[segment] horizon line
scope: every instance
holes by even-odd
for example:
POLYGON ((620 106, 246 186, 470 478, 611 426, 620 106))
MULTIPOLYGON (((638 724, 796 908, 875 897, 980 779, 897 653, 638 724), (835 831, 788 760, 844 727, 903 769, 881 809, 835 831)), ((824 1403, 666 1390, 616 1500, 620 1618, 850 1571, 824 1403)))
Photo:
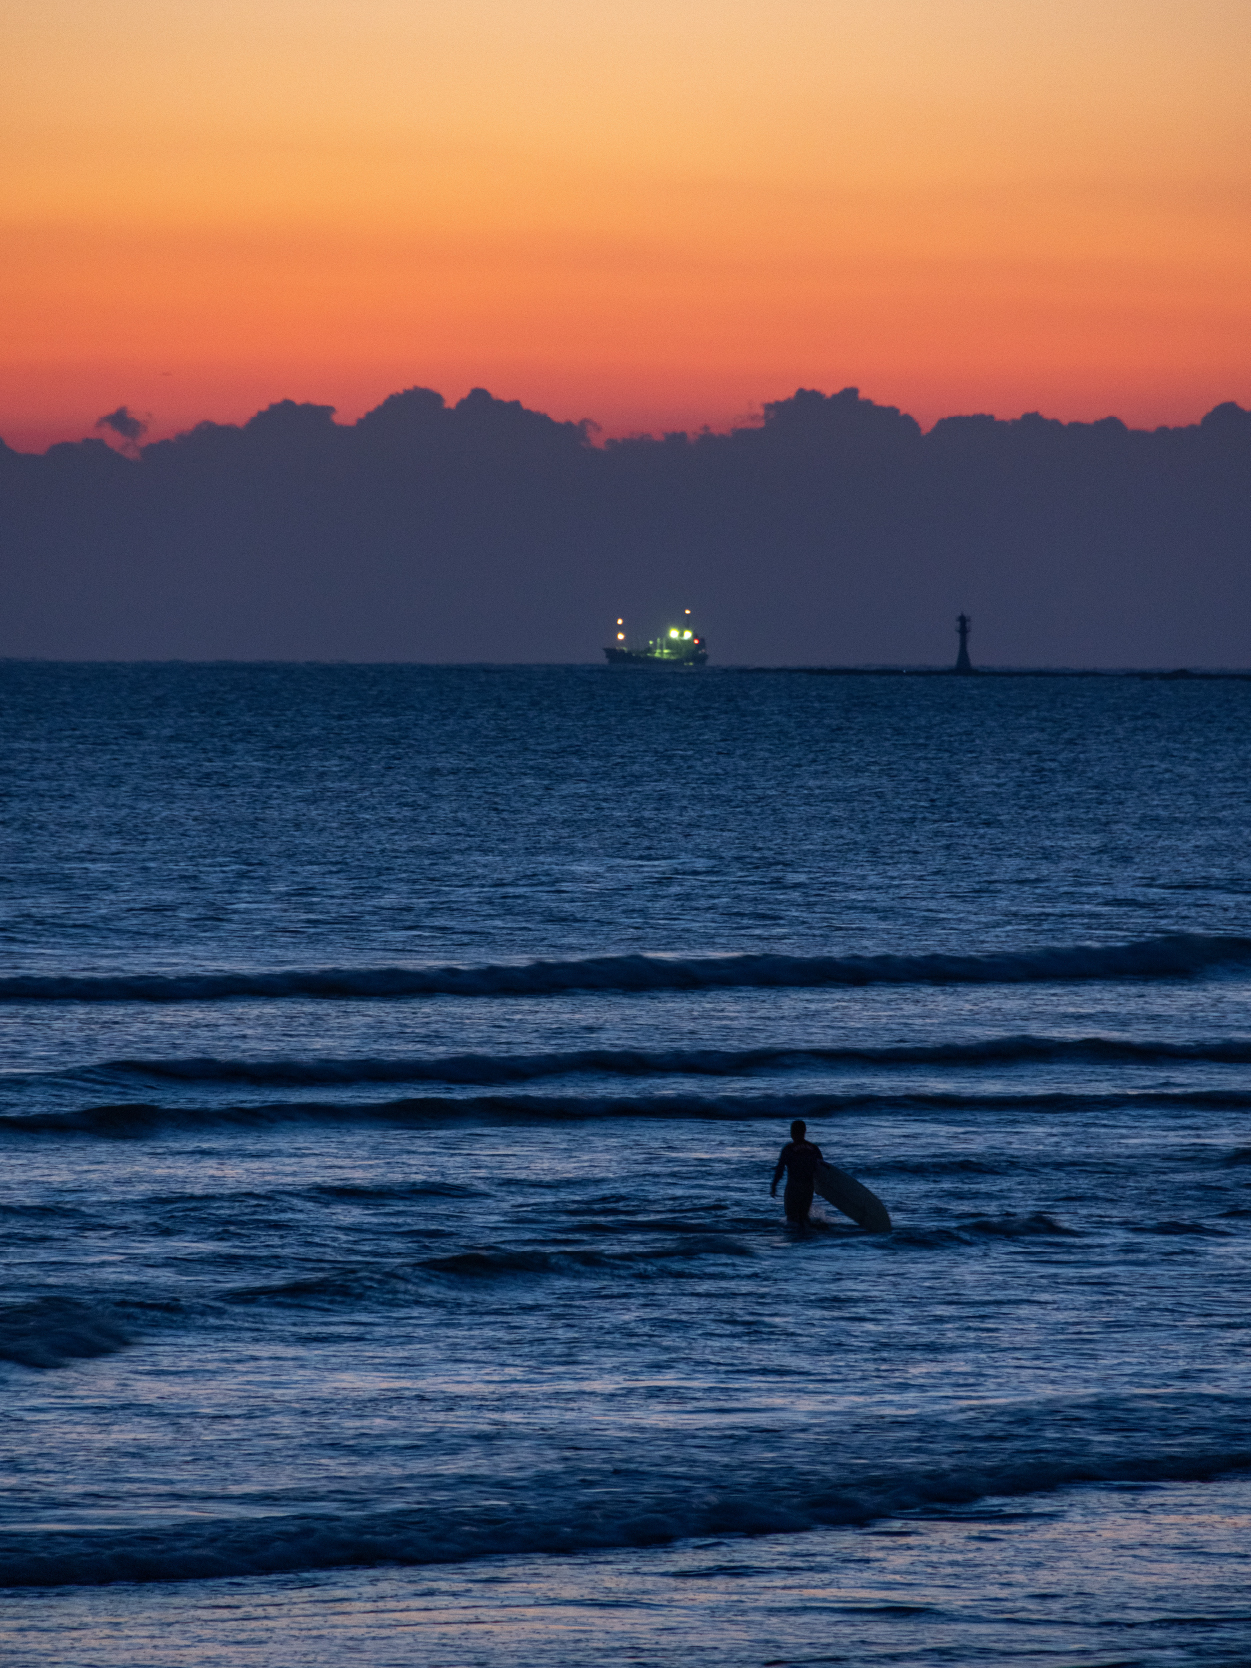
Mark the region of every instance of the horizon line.
POLYGON ((690 668, 615 668, 599 660, 553 661, 457 661, 166 657, 158 659, 72 659, 24 656, 0 656, 0 667, 99 668, 103 667, 274 668, 400 669, 501 671, 594 669, 620 679, 681 681, 716 673, 830 676, 884 676, 951 677, 965 680, 1033 677, 1062 678, 1129 678, 1153 681, 1251 681, 1251 667, 1207 666, 1031 666, 983 665, 959 672, 949 663, 898 663, 842 664, 729 662, 690 668))

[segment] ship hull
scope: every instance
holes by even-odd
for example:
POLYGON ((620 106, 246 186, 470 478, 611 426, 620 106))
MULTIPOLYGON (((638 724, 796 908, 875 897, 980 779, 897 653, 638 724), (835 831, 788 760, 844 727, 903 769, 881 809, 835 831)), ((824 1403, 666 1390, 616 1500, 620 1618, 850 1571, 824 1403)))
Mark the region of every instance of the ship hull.
POLYGON ((707 663, 707 652, 701 649, 679 654, 660 655, 606 645, 604 652, 610 665, 656 668, 690 668, 701 667, 707 663))

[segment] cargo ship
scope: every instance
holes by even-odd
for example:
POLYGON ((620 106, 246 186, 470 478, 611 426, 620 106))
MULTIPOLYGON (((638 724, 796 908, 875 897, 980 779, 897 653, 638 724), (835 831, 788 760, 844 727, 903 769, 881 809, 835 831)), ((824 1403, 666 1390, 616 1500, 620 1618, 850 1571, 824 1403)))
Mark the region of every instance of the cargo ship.
POLYGON ((706 640, 695 633, 690 623, 690 610, 686 610, 683 625, 667 627, 656 637, 647 641, 645 648, 628 647, 623 619, 618 619, 614 643, 605 646, 604 651, 609 664, 619 666, 680 667, 700 667, 706 664, 708 657, 706 640))

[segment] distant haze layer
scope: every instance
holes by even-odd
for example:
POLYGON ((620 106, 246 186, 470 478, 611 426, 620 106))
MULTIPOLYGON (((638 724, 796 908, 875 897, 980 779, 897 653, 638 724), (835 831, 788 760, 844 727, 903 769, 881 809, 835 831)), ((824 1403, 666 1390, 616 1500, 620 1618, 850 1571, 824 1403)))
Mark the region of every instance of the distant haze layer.
POLYGON ((578 0, 137 0, 9 0, 4 16, 0 431, 24 450, 79 436, 120 403, 149 416, 156 439, 207 416, 237 422, 280 394, 331 402, 352 419, 407 382, 433 383, 457 399, 477 383, 568 419, 593 415, 609 434, 743 422, 756 401, 804 383, 871 388, 930 423, 954 410, 1096 419, 1111 410, 1139 426, 1193 421, 1220 399, 1251 394, 1250 9, 1243 0, 664 0, 593 6, 578 0))
POLYGON ((475 390, 453 406, 426 388, 393 395, 353 424, 337 424, 332 407, 283 401, 238 426, 203 423, 175 439, 142 445, 144 423, 123 406, 102 418, 104 439, 58 444, 39 456, 0 448, 1 655, 50 658, 562 662, 596 660, 622 617, 636 638, 690 610, 719 664, 944 663, 954 658, 956 612, 972 614, 975 664, 1242 667, 1251 664, 1251 414, 1231 401, 1190 426, 1134 431, 1113 417, 1089 424, 973 416, 943 419, 926 434, 913 418, 847 389, 830 397, 809 389, 765 406, 763 422, 724 434, 681 432, 596 445, 589 430, 475 390))

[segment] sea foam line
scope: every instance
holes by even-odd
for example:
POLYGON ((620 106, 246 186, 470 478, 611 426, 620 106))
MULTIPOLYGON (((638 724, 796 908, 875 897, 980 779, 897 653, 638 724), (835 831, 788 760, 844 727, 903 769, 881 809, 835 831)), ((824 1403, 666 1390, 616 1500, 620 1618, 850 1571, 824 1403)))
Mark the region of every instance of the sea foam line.
POLYGON ((472 997, 536 996, 573 991, 633 992, 738 988, 809 988, 887 984, 989 984, 1190 977, 1222 965, 1251 963, 1251 939, 1226 935, 1173 934, 1108 946, 1075 945, 975 955, 956 954, 812 956, 753 954, 683 958, 639 954, 475 966, 291 969, 260 973, 238 971, 182 974, 21 975, 0 979, 0 1001, 205 1002, 234 999, 322 998, 360 1000, 445 995, 472 997))

